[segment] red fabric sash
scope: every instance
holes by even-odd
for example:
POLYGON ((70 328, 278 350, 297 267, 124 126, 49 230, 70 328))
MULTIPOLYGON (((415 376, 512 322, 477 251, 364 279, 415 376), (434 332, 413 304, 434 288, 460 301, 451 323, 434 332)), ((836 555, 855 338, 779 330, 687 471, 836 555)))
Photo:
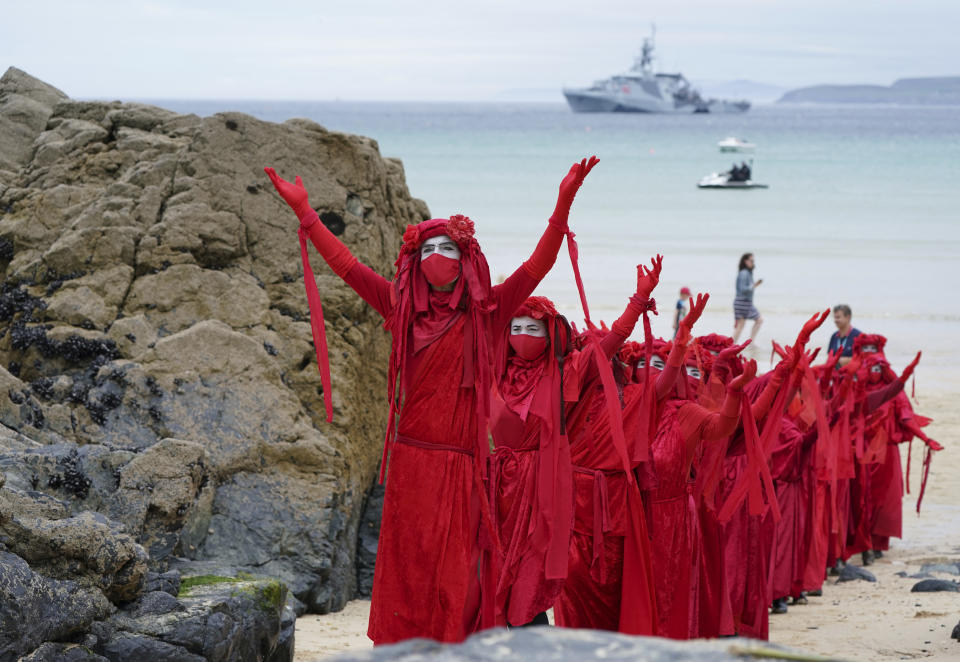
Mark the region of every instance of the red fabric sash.
POLYGON ((328 423, 333 421, 332 388, 329 361, 322 304, 316 283, 315 277, 309 262, 307 246, 307 233, 302 226, 298 230, 298 235, 304 272, 304 280, 310 315, 311 327, 318 367, 321 377, 324 402, 328 423))

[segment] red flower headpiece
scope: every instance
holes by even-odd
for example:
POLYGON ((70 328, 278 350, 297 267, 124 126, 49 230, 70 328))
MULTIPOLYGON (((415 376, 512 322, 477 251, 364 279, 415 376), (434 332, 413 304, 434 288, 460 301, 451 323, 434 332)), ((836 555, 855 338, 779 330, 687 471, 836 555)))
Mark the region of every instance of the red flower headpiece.
POLYGON ((474 223, 469 217, 459 214, 450 217, 446 225, 446 234, 459 244, 463 245, 469 242, 474 237, 475 231, 474 223))

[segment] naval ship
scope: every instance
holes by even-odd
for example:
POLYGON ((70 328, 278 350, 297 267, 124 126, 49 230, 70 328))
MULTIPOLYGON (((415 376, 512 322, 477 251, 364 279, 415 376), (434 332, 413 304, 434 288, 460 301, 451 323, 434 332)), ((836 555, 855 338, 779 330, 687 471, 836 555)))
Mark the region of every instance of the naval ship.
POLYGON ((682 74, 653 73, 654 47, 654 33, 644 40, 641 52, 628 72, 597 81, 589 88, 564 88, 563 92, 573 112, 630 112, 653 113, 742 113, 750 109, 750 102, 745 100, 733 101, 718 99, 705 99, 690 84, 682 74))

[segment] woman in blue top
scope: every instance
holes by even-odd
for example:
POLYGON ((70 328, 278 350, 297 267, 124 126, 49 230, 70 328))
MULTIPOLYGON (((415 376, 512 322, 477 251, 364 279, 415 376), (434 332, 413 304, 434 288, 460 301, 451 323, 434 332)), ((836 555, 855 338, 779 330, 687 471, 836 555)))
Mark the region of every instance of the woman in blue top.
POLYGON ((753 253, 744 253, 740 259, 736 284, 736 293, 733 306, 735 321, 733 338, 736 344, 747 320, 755 320, 750 335, 751 341, 755 338, 764 320, 753 303, 753 295, 755 288, 761 285, 764 280, 760 279, 754 282, 752 273, 755 265, 753 253))

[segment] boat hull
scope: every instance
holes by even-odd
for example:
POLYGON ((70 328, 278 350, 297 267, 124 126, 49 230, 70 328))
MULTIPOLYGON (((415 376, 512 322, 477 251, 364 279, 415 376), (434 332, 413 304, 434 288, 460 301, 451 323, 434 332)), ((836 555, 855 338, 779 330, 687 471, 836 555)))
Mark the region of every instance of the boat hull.
POLYGON ((642 113, 685 114, 710 113, 744 113, 750 108, 749 102, 731 102, 720 100, 712 100, 697 104, 689 103, 678 106, 665 99, 646 94, 632 93, 612 93, 605 91, 595 92, 588 89, 564 89, 563 93, 572 111, 579 113, 619 112, 642 113))

